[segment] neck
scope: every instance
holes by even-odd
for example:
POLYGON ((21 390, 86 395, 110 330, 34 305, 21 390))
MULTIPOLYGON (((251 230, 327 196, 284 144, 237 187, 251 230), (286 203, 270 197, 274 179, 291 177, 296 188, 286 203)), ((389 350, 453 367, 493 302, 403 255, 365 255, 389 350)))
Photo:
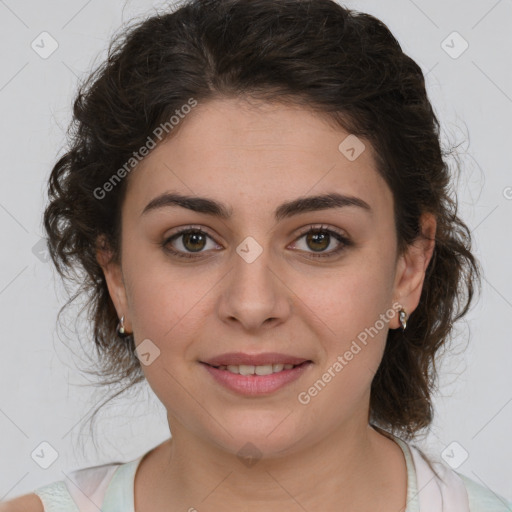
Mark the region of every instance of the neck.
POLYGON ((307 443, 303 449, 297 448, 286 456, 266 457, 242 460, 237 454, 230 453, 196 436, 180 424, 173 421, 173 438, 160 445, 161 451, 151 481, 152 506, 142 510, 161 510, 168 509, 220 511, 242 509, 252 512, 264 510, 270 512, 297 511, 300 507, 306 510, 338 510, 341 502, 344 510, 356 510, 382 504, 384 498, 398 510, 405 506, 407 476, 403 454, 398 445, 368 425, 351 424, 332 432, 314 444, 307 443))

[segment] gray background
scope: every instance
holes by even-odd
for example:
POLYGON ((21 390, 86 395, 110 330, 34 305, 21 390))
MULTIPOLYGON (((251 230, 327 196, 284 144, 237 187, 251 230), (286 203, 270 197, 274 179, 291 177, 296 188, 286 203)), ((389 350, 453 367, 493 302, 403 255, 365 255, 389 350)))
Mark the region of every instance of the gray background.
MULTIPOLYGON (((149 1, 70 1, 0 0, 1 58, 0 78, 1 148, 0 226, 2 234, 0 277, 0 302, 2 337, 0 365, 0 500, 23 494, 52 481, 63 479, 68 471, 84 466, 134 459, 169 436, 164 409, 145 382, 138 393, 132 392, 103 411, 98 424, 97 449, 83 427, 91 412, 109 390, 94 389, 75 367, 85 361, 79 340, 87 351, 88 325, 74 325, 73 315, 66 315, 68 329, 56 328, 56 316, 67 295, 40 246, 43 233, 41 221, 48 173, 62 150, 77 80, 103 58, 110 36, 126 21, 149 13, 162 4, 149 1), (40 33, 47 31, 59 48, 45 59, 40 54, 51 49, 52 40, 40 33), (46 469, 40 467, 49 463, 54 449, 57 459, 46 469)), ((510 323, 512 311, 512 270, 510 265, 512 204, 512 176, 510 158, 512 99, 512 30, 512 4, 510 0, 449 1, 403 0, 386 1, 346 1, 347 6, 382 18, 407 52, 426 72, 428 93, 443 127, 443 138, 462 143, 458 152, 465 171, 458 185, 460 213, 472 230, 476 253, 484 269, 482 296, 465 321, 459 324, 453 352, 444 359, 432 433, 417 444, 436 457, 444 454, 457 470, 512 500, 512 395, 510 323), (465 40, 469 46, 461 55, 465 40)))

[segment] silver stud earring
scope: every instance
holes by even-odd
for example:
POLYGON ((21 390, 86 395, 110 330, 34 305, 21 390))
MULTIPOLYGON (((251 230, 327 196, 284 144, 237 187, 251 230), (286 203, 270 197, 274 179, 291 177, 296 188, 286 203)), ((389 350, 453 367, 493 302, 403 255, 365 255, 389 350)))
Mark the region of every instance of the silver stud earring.
POLYGON ((408 317, 406 312, 405 309, 401 308, 399 312, 399 321, 401 326, 402 332, 405 331, 407 324, 407 319, 408 317))

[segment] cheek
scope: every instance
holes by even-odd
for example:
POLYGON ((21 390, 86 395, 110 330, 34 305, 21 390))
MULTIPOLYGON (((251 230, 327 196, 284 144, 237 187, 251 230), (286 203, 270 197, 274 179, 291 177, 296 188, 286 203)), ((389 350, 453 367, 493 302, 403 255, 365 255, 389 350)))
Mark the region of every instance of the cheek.
POLYGON ((329 328, 327 338, 324 334, 327 369, 331 367, 341 355, 343 368, 343 379, 369 384, 380 363, 385 346, 390 319, 396 314, 392 306, 392 273, 389 262, 375 256, 357 264, 349 265, 330 277, 327 289, 317 290, 313 297, 312 304, 316 304, 315 309, 329 328))
POLYGON ((139 235, 127 240, 123 250, 123 270, 130 306, 133 328, 137 338, 148 337, 157 333, 165 332, 165 326, 169 330, 180 317, 180 313, 178 309, 181 303, 177 298, 177 289, 181 295, 185 289, 173 278, 171 265, 165 261, 164 253, 160 247, 150 245, 143 235, 139 235))
POLYGON ((162 257, 153 255, 145 261, 150 263, 140 264, 141 259, 133 256, 127 262, 126 281, 129 282, 130 311, 136 344, 147 338, 153 341, 163 353, 175 354, 186 349, 187 340, 195 338, 193 331, 211 315, 206 309, 209 303, 208 295, 220 278, 211 272, 196 272, 173 266, 162 257))
POLYGON ((333 272, 320 281, 315 281, 315 286, 311 286, 311 280, 306 280, 304 287, 309 288, 308 295, 308 302, 320 318, 326 319, 326 323, 336 335, 340 335, 344 340, 348 337, 355 337, 361 330, 374 324, 380 314, 385 312, 391 305, 392 293, 392 273, 388 264, 380 259, 365 258, 365 262, 360 260, 352 262, 333 272))
POLYGON ((323 354, 317 374, 309 381, 305 383, 298 398, 300 404, 308 406, 311 416, 323 415, 327 423, 331 422, 335 423, 342 418, 355 416, 357 410, 363 414, 369 398, 372 381, 381 362, 385 348, 390 318, 395 313, 391 306, 385 284, 377 282, 375 276, 365 273, 352 272, 349 278, 340 280, 329 289, 330 301, 316 305, 329 329, 316 333, 323 344, 323 354))
POLYGON ((179 309, 182 303, 178 297, 173 297, 171 292, 172 288, 166 286, 162 279, 158 281, 151 279, 151 275, 147 273, 139 273, 131 282, 131 309, 133 328, 135 335, 137 341, 147 338, 154 340, 154 342, 160 345, 167 333, 172 331, 178 323, 182 315, 179 309))
POLYGON ((205 314, 197 297, 197 288, 192 283, 177 279, 175 274, 171 274, 159 265, 149 265, 126 275, 129 282, 130 310, 136 345, 142 362, 144 353, 149 352, 150 363, 141 366, 148 383, 156 395, 169 411, 179 415, 180 410, 191 406, 190 399, 183 387, 188 378, 187 352, 192 323, 205 314))

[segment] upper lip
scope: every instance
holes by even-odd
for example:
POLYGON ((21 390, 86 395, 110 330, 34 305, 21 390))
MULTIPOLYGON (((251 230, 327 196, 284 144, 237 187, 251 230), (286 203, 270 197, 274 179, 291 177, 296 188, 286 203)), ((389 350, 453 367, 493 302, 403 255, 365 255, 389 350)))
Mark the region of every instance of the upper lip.
POLYGON ((309 360, 307 358, 299 357, 278 353, 271 353, 249 354, 239 352, 234 353, 227 353, 219 355, 204 361, 201 361, 212 366, 245 365, 252 365, 257 366, 273 364, 290 364, 297 365, 309 360))

